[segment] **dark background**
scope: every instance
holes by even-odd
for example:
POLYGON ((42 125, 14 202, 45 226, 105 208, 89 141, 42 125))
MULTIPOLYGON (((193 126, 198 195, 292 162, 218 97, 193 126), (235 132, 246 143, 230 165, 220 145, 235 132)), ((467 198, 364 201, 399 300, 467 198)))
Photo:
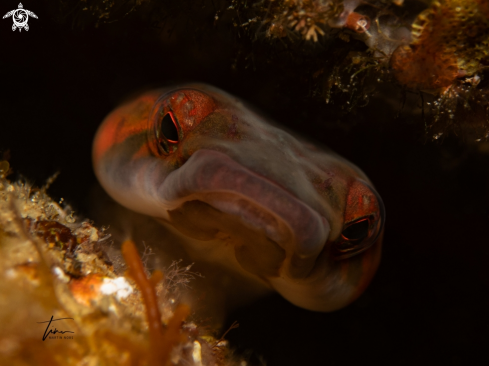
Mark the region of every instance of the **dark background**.
MULTIPOLYGON (((253 41, 222 14, 216 25, 211 2, 198 2, 198 17, 184 11, 173 13, 170 27, 148 9, 144 14, 133 13, 113 23, 97 27, 89 21, 76 23, 77 10, 58 9, 55 1, 25 1, 22 5, 38 15, 39 19, 29 19, 29 32, 11 31, 11 18, 0 20, 0 152, 10 148, 14 179, 22 175, 39 186, 56 171, 62 172, 49 191, 55 198, 63 197, 80 215, 90 215, 89 193, 96 180, 91 168, 91 142, 99 123, 125 95, 140 88, 189 81, 207 82, 245 99, 285 126, 329 146, 361 167, 375 184, 385 203, 387 219, 382 263, 373 283, 359 300, 343 310, 327 314, 309 312, 292 306, 278 296, 264 299, 229 316, 229 325, 237 319, 241 326, 227 335, 233 347, 256 363, 265 362, 269 365, 452 365, 485 364, 489 363, 489 148, 454 136, 434 142, 424 137, 423 120, 407 108, 399 115, 400 90, 395 86, 371 99, 367 106, 345 115, 340 104, 327 105, 311 91, 318 82, 310 76, 326 60, 335 41, 325 41, 314 47, 299 41, 285 49, 264 39, 253 41)), ((15 1, 3 1, 0 10, 2 14, 18 7, 15 1)))

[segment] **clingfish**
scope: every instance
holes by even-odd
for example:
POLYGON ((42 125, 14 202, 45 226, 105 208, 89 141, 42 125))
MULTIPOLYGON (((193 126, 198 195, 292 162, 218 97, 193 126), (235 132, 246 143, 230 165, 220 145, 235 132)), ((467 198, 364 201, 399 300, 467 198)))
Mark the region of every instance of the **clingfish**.
POLYGON ((204 261, 212 261, 223 268, 250 279, 259 285, 276 291, 293 304, 313 311, 332 311, 343 307, 355 300, 367 287, 379 265, 385 216, 383 202, 367 177, 359 168, 333 152, 290 134, 248 107, 237 98, 211 86, 198 84, 150 91, 121 105, 107 116, 97 132, 93 147, 93 161, 95 172, 101 184, 112 198, 129 209, 153 217, 180 235, 185 249, 204 261))

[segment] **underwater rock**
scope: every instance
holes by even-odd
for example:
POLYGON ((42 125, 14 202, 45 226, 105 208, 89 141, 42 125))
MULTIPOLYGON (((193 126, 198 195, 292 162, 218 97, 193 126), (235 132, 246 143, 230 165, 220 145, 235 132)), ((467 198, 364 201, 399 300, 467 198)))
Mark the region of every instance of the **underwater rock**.
POLYGON ((116 271, 106 252, 110 239, 108 234, 88 221, 79 222, 68 207, 63 209, 46 194, 46 187, 38 189, 25 182, 11 182, 4 177, 9 166, 2 161, 0 179, 0 364, 11 365, 116 365, 230 365, 235 364, 223 338, 218 340, 188 319, 190 308, 182 304, 178 305, 178 271, 172 270, 166 280, 158 270, 148 281, 144 266, 132 242, 127 242, 124 248, 130 255, 125 257, 129 267, 129 277, 116 271))

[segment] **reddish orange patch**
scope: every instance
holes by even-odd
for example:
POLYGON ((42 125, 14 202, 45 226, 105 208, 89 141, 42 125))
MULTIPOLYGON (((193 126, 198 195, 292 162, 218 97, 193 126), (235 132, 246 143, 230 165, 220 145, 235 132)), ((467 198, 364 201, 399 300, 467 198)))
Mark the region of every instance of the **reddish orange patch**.
POLYGON ((74 298, 80 303, 84 305, 89 306, 92 300, 98 300, 101 296, 99 291, 103 281, 103 276, 98 274, 90 274, 86 276, 79 279, 71 279, 69 286, 74 298))
POLYGON ((175 95, 171 97, 171 107, 183 131, 184 136, 188 133, 190 133, 192 129, 216 109, 217 105, 213 98, 202 92, 191 89, 186 90, 181 90, 175 93, 175 95), (175 103, 179 95, 183 94, 184 95, 182 99, 179 103, 175 103), (192 103, 192 109, 188 110, 189 106, 187 103, 192 103))
POLYGON ((426 90, 437 90, 445 88, 451 85, 459 75, 458 60, 453 54, 446 54, 442 49, 438 49, 422 44, 415 46, 400 46, 393 54, 391 60, 391 66, 398 81, 404 85, 411 89, 426 90))
POLYGON ((379 209, 377 200, 374 194, 370 190, 369 188, 359 181, 356 181, 350 186, 348 195, 344 220, 347 223, 357 218, 367 216, 372 214, 378 212, 379 209))
POLYGON ((94 142, 93 157, 95 162, 98 162, 102 157, 111 147, 124 142, 127 139, 146 130, 148 125, 147 123, 150 112, 160 93, 152 92, 142 96, 130 103, 123 105, 107 116, 99 130, 96 138, 94 142))
POLYGON ((418 15, 413 25, 412 33, 414 40, 410 46, 400 46, 393 54, 391 60, 391 66, 398 81, 409 88, 433 92, 443 92, 459 78, 473 75, 486 65, 488 59, 487 44, 489 40, 489 2, 485 0, 447 0, 443 1, 434 1, 430 7, 418 15))
POLYGON ((29 262, 30 263, 25 263, 14 266, 16 270, 24 275, 31 281, 37 281, 39 278, 39 274, 38 265, 37 263, 29 262))
POLYGON ((367 16, 355 12, 351 12, 353 13, 350 13, 346 21, 345 27, 346 27, 358 33, 363 33, 370 28, 370 18, 367 16))

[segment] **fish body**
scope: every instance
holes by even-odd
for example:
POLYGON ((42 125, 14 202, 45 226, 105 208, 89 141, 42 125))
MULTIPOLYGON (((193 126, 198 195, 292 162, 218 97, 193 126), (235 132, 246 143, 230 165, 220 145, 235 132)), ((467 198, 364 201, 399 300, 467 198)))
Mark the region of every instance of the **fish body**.
POLYGON ((214 87, 201 84, 151 90, 123 104, 108 115, 98 130, 93 147, 93 161, 95 172, 102 186, 116 201, 130 209, 153 217, 181 236, 185 249, 204 261, 211 262, 278 292, 295 305, 315 311, 333 311, 355 300, 367 287, 379 265, 385 215, 382 200, 365 174, 353 164, 329 150, 318 147, 305 140, 293 136, 246 106, 242 101, 214 87))

